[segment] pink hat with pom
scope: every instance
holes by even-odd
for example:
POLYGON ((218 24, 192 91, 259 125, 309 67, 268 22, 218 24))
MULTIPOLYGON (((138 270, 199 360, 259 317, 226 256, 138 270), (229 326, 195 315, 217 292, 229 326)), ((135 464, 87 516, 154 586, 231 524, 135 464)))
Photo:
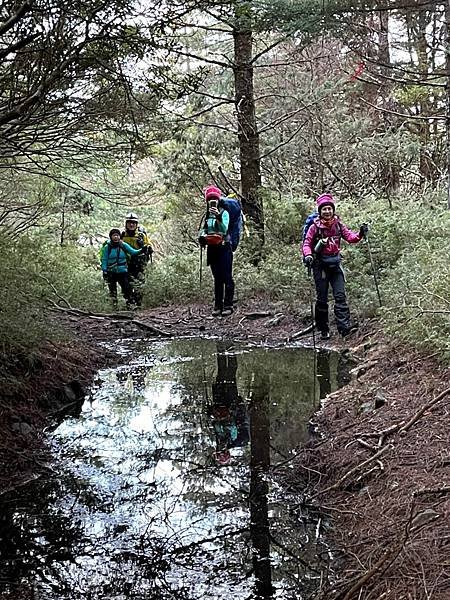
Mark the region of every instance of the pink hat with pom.
POLYGON ((316 199, 317 209, 319 212, 322 207, 326 205, 331 205, 335 210, 335 201, 332 195, 328 193, 326 193, 321 195, 316 199))
POLYGON ((207 201, 214 198, 215 199, 220 200, 222 193, 220 189, 215 186, 209 186, 205 188, 204 193, 205 200, 207 201))

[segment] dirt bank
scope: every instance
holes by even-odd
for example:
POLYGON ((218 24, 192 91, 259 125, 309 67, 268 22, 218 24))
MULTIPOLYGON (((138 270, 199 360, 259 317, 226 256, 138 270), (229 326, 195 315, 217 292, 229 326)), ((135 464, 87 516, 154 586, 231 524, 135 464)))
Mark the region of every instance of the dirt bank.
POLYGON ((362 345, 354 344, 351 351, 360 361, 353 374, 353 381, 346 387, 330 395, 314 419, 321 435, 300 451, 295 463, 295 473, 285 473, 285 485, 297 490, 307 505, 319 506, 329 517, 332 527, 327 534, 335 553, 334 573, 330 582, 324 583, 318 599, 368 600, 448 600, 450 596, 450 482, 449 371, 436 361, 436 356, 423 356, 406 348, 387 344, 377 332, 362 345))

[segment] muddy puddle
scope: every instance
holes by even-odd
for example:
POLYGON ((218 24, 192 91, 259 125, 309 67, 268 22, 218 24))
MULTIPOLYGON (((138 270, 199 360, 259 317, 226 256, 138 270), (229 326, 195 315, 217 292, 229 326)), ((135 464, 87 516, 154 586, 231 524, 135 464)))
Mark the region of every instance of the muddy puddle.
POLYGON ((330 558, 321 537, 323 524, 318 515, 304 514, 297 499, 278 487, 272 470, 288 463, 296 447, 311 435, 308 422, 321 397, 345 383, 346 365, 338 354, 302 348, 264 349, 207 340, 187 339, 161 342, 121 342, 124 365, 100 372, 88 396, 48 434, 55 457, 51 475, 13 497, 1 498, 1 544, 0 597, 44 600, 201 599, 305 599, 318 585, 330 558))

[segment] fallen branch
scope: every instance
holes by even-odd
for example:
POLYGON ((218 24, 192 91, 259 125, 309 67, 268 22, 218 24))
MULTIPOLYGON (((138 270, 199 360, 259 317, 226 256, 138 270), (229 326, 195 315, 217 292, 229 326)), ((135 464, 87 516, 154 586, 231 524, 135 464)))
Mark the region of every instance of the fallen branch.
POLYGON ((265 325, 268 327, 270 327, 277 326, 281 321, 285 319, 285 315, 282 313, 277 313, 273 318, 268 320, 265 325))
POLYGON ((63 312, 77 316, 85 316, 91 318, 100 319, 98 318, 108 319, 132 320, 134 316, 130 313, 95 313, 78 309, 73 307, 67 308, 62 307, 57 304, 52 302, 54 309, 63 312))
POLYGON ((245 313, 244 316, 246 319, 253 320, 272 316, 273 313, 269 312, 254 312, 250 313, 245 313))
MULTIPOLYGON (((388 435, 397 431, 404 423, 404 421, 399 422, 401 423, 396 424, 385 429, 380 431, 372 432, 359 432, 355 434, 359 436, 362 437, 378 437, 381 439, 383 439, 388 435)), ((380 442, 378 445, 380 446, 380 442)))
POLYGON ((349 373, 354 381, 356 379, 361 375, 364 374, 366 371, 375 366, 378 364, 378 360, 374 360, 362 364, 349 371, 349 373))
MULTIPOLYGON (((400 553, 403 548, 403 543, 395 546, 387 551, 377 562, 374 566, 361 577, 356 582, 345 594, 341 600, 351 600, 354 596, 354 594, 360 590, 364 584, 366 584, 370 579, 374 577, 384 564, 390 559, 395 559, 400 553)), ((344 592, 343 591, 339 597, 337 598, 341 597, 344 592)))
POLYGON ((173 334, 164 331, 153 325, 146 323, 134 318, 132 313, 93 313, 74 308, 67 308, 61 307, 55 304, 55 309, 59 310, 63 312, 77 316, 83 316, 94 319, 104 319, 125 320, 137 326, 156 334, 160 336, 169 337, 173 334))
POLYGON ((161 336, 168 337, 172 335, 171 333, 162 330, 158 328, 153 325, 146 323, 143 322, 136 319, 132 319, 131 323, 136 325, 137 326, 157 334, 161 336))
POLYGON ((59 294, 58 290, 56 288, 52 282, 50 282, 48 278, 41 274, 36 274, 38 278, 39 278, 45 281, 52 289, 56 297, 58 298, 66 304, 69 309, 73 308, 72 307, 68 300, 59 294))
POLYGON ((393 449, 391 445, 388 445, 378 451, 378 452, 361 463, 360 463, 348 471, 335 483, 319 491, 311 496, 308 500, 312 500, 321 495, 328 492, 338 488, 344 482, 355 473, 372 462, 378 459, 383 453, 389 449, 393 449))
POLYGON ((434 488, 422 488, 414 492, 413 495, 414 496, 429 494, 445 494, 450 493, 450 485, 443 485, 445 486, 434 488))
POLYGON ((359 444, 368 449, 372 451, 372 452, 376 452, 377 448, 364 440, 360 438, 357 438, 356 440, 359 444))
POLYGON ((314 327, 313 325, 309 325, 308 327, 304 329, 293 334, 286 339, 286 341, 291 341, 296 339, 313 331, 314 327))
POLYGON ((40 478, 43 474, 32 474, 31 476, 27 478, 0 491, 0 496, 7 494, 10 492, 18 490, 20 488, 24 487, 40 478))
POLYGON ((412 425, 416 423, 425 412, 431 408, 436 404, 443 398, 450 393, 450 388, 448 388, 442 392, 436 397, 426 404, 419 409, 411 419, 399 429, 399 433, 406 432, 412 425))
POLYGON ((429 402, 421 407, 410 419, 409 421, 405 422, 404 420, 386 429, 376 432, 360 433, 362 432, 356 433, 360 437, 356 440, 361 444, 364 442, 359 438, 364 437, 378 437, 378 447, 381 447, 388 436, 398 432, 399 433, 404 433, 410 429, 420 418, 426 411, 432 408, 441 400, 450 393, 450 389, 449 387, 429 402))

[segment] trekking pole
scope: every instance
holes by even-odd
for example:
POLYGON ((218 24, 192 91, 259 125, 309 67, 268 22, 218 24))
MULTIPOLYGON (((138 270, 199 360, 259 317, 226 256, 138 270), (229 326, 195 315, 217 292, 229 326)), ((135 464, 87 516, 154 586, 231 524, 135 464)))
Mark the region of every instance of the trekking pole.
POLYGON ((203 248, 204 247, 200 246, 200 260, 199 279, 199 283, 200 289, 201 291, 202 283, 202 272, 203 254, 203 248))
POLYGON ((365 236, 365 238, 367 245, 371 267, 374 279, 377 294, 380 307, 382 307, 382 302, 377 277, 375 268, 373 258, 369 241, 367 232, 365 236))
POLYGON ((310 309, 312 330, 313 350, 313 405, 315 404, 316 394, 316 373, 317 369, 316 356, 317 352, 316 351, 315 321, 314 315, 313 296, 312 284, 313 286, 312 277, 312 269, 311 264, 307 264, 307 269, 308 277, 310 281, 309 289, 310 303, 310 309))

